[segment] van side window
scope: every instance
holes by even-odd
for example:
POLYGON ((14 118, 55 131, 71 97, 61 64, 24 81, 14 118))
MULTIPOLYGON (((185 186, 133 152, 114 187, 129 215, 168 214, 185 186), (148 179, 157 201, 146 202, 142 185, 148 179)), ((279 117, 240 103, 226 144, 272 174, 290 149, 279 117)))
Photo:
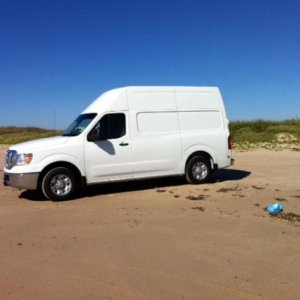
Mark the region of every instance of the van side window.
POLYGON ((126 127, 125 114, 121 113, 110 113, 112 114, 107 114, 103 116, 93 129, 90 134, 95 137, 95 140, 99 140, 116 139, 121 137, 125 135, 126 133, 126 127))

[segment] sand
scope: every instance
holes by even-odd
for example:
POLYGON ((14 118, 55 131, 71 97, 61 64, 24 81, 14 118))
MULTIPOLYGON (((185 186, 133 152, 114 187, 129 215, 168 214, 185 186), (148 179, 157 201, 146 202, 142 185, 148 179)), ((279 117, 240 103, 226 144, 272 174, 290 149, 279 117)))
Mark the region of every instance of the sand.
POLYGON ((0 300, 21 299, 178 299, 300 299, 300 224, 296 219, 292 222, 284 219, 270 217, 264 209, 269 203, 281 201, 286 213, 300 214, 300 153, 289 151, 259 151, 235 153, 236 164, 229 169, 220 171, 209 183, 201 185, 188 185, 182 178, 172 178, 104 185, 89 188, 81 198, 63 202, 52 202, 44 199, 35 193, 0 186, 0 300))

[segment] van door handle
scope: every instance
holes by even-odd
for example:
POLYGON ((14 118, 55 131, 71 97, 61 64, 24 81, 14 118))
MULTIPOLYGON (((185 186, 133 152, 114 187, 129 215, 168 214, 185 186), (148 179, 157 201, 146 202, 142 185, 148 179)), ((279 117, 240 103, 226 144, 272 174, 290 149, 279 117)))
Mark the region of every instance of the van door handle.
POLYGON ((118 145, 123 146, 128 146, 130 144, 128 143, 122 142, 118 145))

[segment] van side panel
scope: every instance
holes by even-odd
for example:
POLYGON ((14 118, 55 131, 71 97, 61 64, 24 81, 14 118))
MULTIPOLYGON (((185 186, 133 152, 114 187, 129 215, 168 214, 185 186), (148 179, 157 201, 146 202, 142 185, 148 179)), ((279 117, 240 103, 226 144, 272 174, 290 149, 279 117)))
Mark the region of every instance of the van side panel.
POLYGON ((208 153, 212 158, 214 163, 218 164, 219 168, 230 166, 230 161, 228 158, 227 138, 229 133, 227 127, 227 121, 222 99, 217 88, 215 89, 205 90, 205 88, 193 89, 182 88, 177 89, 176 96, 178 108, 180 134, 182 147, 182 151, 184 155, 185 162, 192 153, 199 151, 203 151, 208 153))
POLYGON ((223 127, 222 115, 220 111, 216 110, 209 110, 211 111, 205 110, 198 110, 196 111, 182 111, 178 112, 179 120, 181 131, 199 130, 212 129, 219 129, 223 127))
POLYGON ((178 120, 176 112, 168 111, 162 112, 141 112, 136 114, 137 129, 140 134, 154 134, 163 133, 165 134, 178 133, 178 120))
POLYGON ((209 90, 204 88, 176 88, 176 95, 178 110, 181 111, 187 110, 212 109, 220 109, 223 107, 223 103, 217 95, 218 88, 210 88, 209 90))
POLYGON ((128 97, 132 143, 133 173, 136 178, 180 174, 181 170, 182 156, 175 97, 174 88, 160 88, 156 91, 152 89, 149 93, 144 88, 142 91, 138 89, 128 89, 128 97))
POLYGON ((152 111, 162 111, 166 110, 168 111, 172 110, 176 111, 177 107, 174 94, 174 88, 171 87, 151 88, 148 91, 147 88, 140 88, 128 88, 127 92, 128 94, 128 101, 130 110, 139 112, 152 111))

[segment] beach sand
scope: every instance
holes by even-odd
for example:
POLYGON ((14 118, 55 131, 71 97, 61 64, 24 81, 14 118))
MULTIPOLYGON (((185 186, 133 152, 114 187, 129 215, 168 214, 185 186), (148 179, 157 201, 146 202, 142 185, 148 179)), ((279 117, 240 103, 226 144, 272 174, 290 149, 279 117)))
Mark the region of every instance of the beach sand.
MULTIPOLYGON (((62 202, 52 202, 44 199, 36 193, 0 186, 0 299, 148 299, 300 299, 300 223, 295 216, 289 220, 271 217, 264 209, 269 203, 282 202, 285 213, 300 214, 300 152, 259 150, 234 154, 236 162, 233 167, 218 172, 210 182, 202 185, 189 185, 181 178, 170 178, 100 185, 89 188, 79 199, 62 202)), ((3 177, 3 160, 1 160, 0 176, 3 177)), ((1 149, 1 158, 5 152, 1 149)))

